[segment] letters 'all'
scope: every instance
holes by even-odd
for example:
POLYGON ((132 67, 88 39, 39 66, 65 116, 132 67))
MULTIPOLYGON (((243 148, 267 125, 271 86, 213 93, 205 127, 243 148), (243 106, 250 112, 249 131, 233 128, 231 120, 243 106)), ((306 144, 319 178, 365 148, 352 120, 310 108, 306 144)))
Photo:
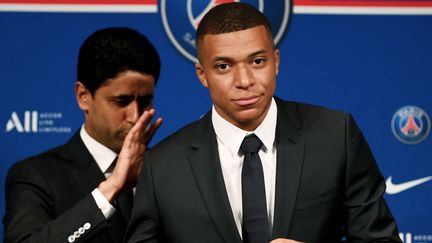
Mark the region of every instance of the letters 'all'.
POLYGON ((38 112, 36 111, 25 111, 24 114, 24 120, 23 118, 24 123, 23 124, 15 111, 11 113, 11 117, 8 121, 6 125, 6 132, 11 132, 14 128, 18 132, 23 133, 23 132, 27 133, 36 132, 38 131, 38 112))

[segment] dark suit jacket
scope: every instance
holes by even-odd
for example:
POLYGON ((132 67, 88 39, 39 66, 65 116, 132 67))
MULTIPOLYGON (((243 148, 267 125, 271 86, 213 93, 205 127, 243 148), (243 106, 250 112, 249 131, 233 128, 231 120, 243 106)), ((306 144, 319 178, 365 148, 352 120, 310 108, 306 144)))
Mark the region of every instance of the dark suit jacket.
MULTIPOLYGON (((314 106, 296 103, 286 102, 276 99, 278 108, 276 136, 277 158, 276 189, 272 238, 288 238, 308 242, 340 242, 344 235, 349 242, 400 242, 395 222, 382 196, 385 190, 385 184, 373 157, 362 135, 350 115, 314 106)), ((242 243, 233 218, 225 186, 218 156, 217 143, 209 112, 200 120, 182 129, 166 139, 146 154, 145 167, 136 192, 134 206, 126 235, 130 243, 141 242, 157 242, 208 243, 213 242, 242 243)))
MULTIPOLYGON (((121 216, 113 216, 112 220, 106 220, 91 194, 92 190, 96 188, 105 177, 82 141, 78 131, 67 144, 15 164, 9 171, 6 181, 6 210, 4 218, 5 243, 30 242, 52 243, 63 242, 68 242, 68 237, 72 235, 87 223, 90 227, 73 242, 90 242, 94 243, 119 242, 123 236, 126 220, 121 216)), ((131 213, 124 213, 126 218, 131 213)), ((127 205, 124 210, 127 211, 127 205)))

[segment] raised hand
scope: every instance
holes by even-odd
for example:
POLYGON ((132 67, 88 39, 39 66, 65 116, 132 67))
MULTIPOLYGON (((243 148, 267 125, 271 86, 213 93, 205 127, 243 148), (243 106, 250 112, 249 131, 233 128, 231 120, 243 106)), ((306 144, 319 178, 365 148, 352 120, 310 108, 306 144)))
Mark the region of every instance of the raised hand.
POLYGON ((126 136, 120 153, 118 157, 117 163, 111 175, 107 179, 107 180, 101 183, 98 188, 102 193, 110 202, 114 201, 117 195, 124 189, 129 189, 135 186, 139 177, 144 160, 144 154, 153 136, 161 124, 163 119, 159 118, 150 125, 151 120, 155 114, 155 110, 152 109, 144 112, 139 119, 126 136))

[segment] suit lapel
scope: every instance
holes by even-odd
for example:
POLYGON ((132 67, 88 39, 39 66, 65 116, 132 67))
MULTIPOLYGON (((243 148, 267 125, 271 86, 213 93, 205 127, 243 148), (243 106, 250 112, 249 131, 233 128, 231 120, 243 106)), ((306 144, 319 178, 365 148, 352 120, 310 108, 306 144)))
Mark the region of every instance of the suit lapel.
MULTIPOLYGON (((89 193, 99 186, 100 183, 106 179, 103 173, 90 153, 84 144, 78 132, 77 132, 68 143, 69 158, 71 159, 72 167, 71 173, 74 175, 77 186, 83 192, 83 196, 89 193)), ((107 232, 115 243, 121 241, 124 232, 116 232, 123 227, 124 227, 130 214, 131 205, 127 205, 126 207, 118 209, 122 213, 119 215, 115 215, 110 219, 112 227, 109 228, 107 232)))
POLYGON ((70 158, 72 165, 72 172, 78 185, 85 194, 92 191, 94 189, 105 179, 105 177, 94 159, 88 150, 85 146, 78 131, 71 139, 68 143, 69 158, 70 158))
POLYGON ((236 242, 241 243, 242 241, 238 232, 232 213, 224 182, 217 149, 217 141, 211 121, 211 112, 209 112, 198 123, 194 138, 191 144, 193 150, 190 156, 190 164, 197 184, 212 221, 225 242, 236 242))
POLYGON ((301 134, 301 130, 299 118, 296 107, 292 105, 285 105, 278 99, 276 99, 278 107, 278 115, 276 133, 277 159, 276 186, 274 212, 274 218, 272 238, 285 238, 288 236, 296 200, 302 171, 303 159, 305 148, 305 139, 301 134))

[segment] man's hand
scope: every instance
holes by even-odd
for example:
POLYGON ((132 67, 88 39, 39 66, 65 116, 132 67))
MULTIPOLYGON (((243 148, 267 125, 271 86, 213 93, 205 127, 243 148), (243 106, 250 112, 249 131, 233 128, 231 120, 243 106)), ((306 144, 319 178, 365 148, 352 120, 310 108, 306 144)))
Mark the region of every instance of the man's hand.
POLYGON ((158 118, 154 123, 149 126, 150 121, 155 113, 154 108, 149 111, 145 111, 126 136, 115 167, 111 175, 105 181, 100 184, 98 188, 109 202, 113 202, 121 190, 135 187, 142 168, 142 166, 146 149, 156 131, 162 123, 162 119, 158 118))
POLYGON ((274 240, 273 240, 269 243, 303 243, 298 241, 287 239, 279 238, 274 240))

